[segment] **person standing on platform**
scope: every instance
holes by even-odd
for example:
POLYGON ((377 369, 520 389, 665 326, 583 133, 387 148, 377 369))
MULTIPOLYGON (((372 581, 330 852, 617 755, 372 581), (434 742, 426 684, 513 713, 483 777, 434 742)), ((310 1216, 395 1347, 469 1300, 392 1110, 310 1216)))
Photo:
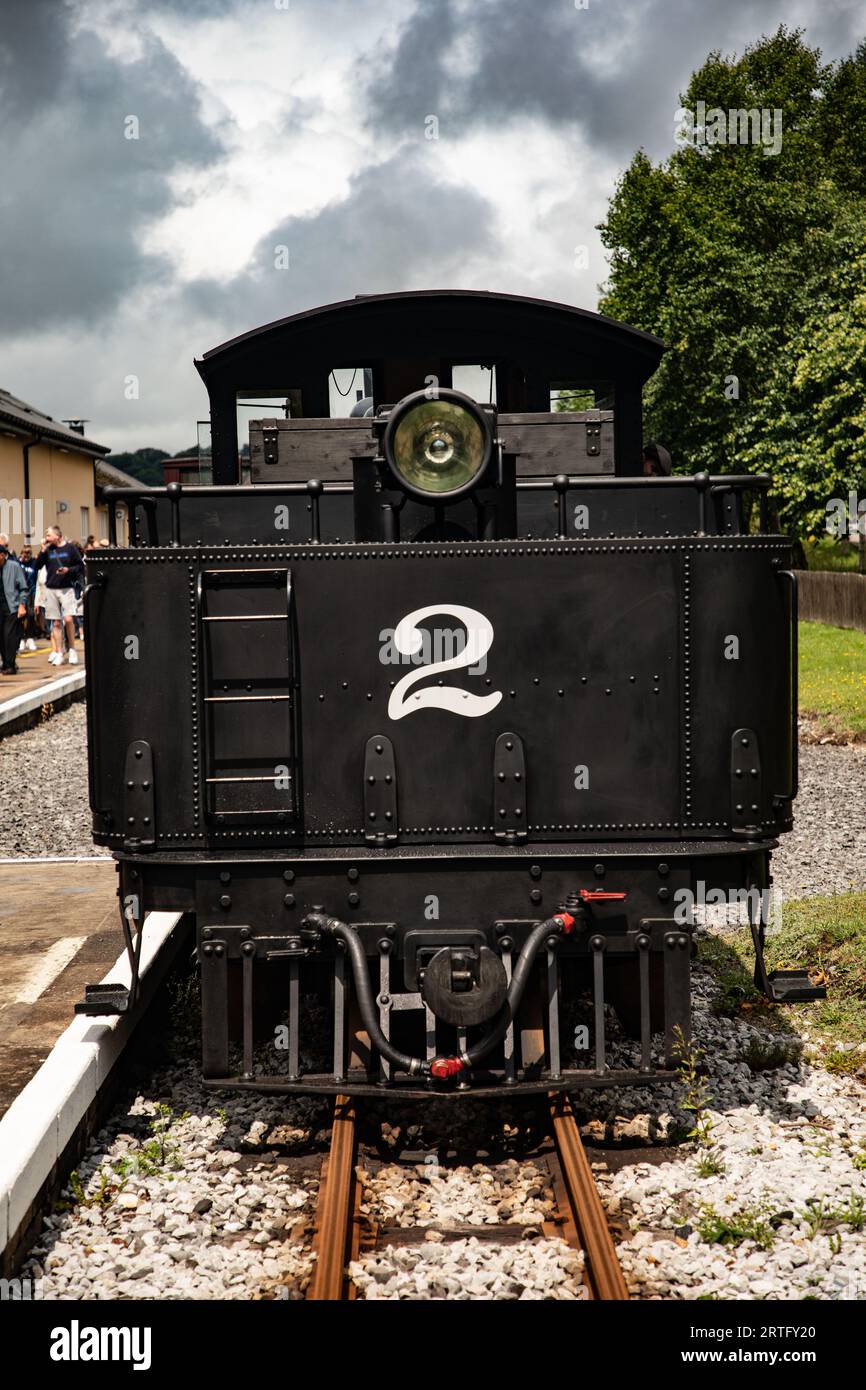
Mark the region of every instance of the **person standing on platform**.
POLYGON ((28 593, 27 583, 20 565, 12 558, 6 545, 0 545, 0 654, 2 658, 4 676, 17 674, 17 656, 23 619, 27 612, 26 604, 28 593))
POLYGON ((24 629, 19 651, 26 650, 34 653, 37 649, 35 638, 39 635, 36 621, 35 606, 35 595, 37 576, 35 559, 32 554, 32 547, 26 543, 21 549, 18 559, 28 586, 27 613, 24 622, 24 629))
POLYGON ((37 570, 46 569, 46 618, 52 621, 52 644, 54 649, 48 663, 59 666, 64 662, 63 631, 65 625, 69 664, 78 664, 79 659, 75 647, 75 615, 77 604, 74 585, 83 575, 83 561, 77 545, 63 537, 60 527, 52 526, 47 529, 41 550, 36 562, 37 570))

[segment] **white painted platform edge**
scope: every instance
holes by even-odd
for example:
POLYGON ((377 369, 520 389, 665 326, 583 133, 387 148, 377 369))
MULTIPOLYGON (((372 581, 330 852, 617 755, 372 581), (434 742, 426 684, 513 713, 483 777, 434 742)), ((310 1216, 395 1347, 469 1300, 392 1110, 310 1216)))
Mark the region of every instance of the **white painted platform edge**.
POLYGON ((0 865, 23 866, 38 864, 60 864, 64 863, 81 864, 109 864, 115 862, 113 856, 102 854, 95 854, 88 856, 18 856, 0 857, 0 865))
POLYGON ((44 705, 84 688, 86 676, 84 668, 28 692, 12 697, 0 705, 0 727, 30 713, 44 705))
MULTIPOLYGON (((108 1076, 131 1034, 130 1019, 123 1015, 100 1018, 78 1015, 56 1042, 49 1055, 0 1120, 0 1253, 17 1231, 55 1163, 108 1076)), ((150 912, 145 919, 141 963, 143 985, 161 949, 181 918, 182 913, 150 912)), ((102 981, 130 984, 130 969, 125 951, 102 981)))

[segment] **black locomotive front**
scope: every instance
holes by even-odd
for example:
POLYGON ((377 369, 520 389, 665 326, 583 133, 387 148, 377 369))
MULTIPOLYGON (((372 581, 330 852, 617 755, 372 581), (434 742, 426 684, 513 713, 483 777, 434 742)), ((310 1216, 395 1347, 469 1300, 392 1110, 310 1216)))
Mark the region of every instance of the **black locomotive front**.
MULTIPOLYGON (((679 1035, 688 1036, 694 901, 714 888, 749 900, 761 983, 777 997, 807 997, 807 977, 763 976, 761 909, 775 836, 789 828, 796 785, 796 604, 789 543, 768 528, 767 478, 633 476, 635 387, 659 360, 656 340, 578 311, 501 297, 440 295, 364 299, 285 322, 209 354, 199 366, 211 390, 216 485, 114 492, 129 508, 131 544, 88 560, 88 695, 93 836, 117 856, 133 957, 147 911, 168 907, 194 916, 201 985, 204 1076, 215 1085, 359 1093, 386 1085, 414 1095, 646 1082, 670 1074, 679 1035), (253 481, 235 485, 236 442, 226 401, 292 346, 308 399, 315 403, 316 373, 353 332, 372 360, 377 401, 408 376, 396 347, 412 310, 417 388, 370 418, 331 423, 322 411, 251 425, 253 481), (612 410, 550 411, 549 382, 594 375, 617 384, 612 410), (498 410, 451 389, 455 334, 462 359, 495 363, 498 410)), ((129 1005, 90 994, 88 1012, 129 1005)))

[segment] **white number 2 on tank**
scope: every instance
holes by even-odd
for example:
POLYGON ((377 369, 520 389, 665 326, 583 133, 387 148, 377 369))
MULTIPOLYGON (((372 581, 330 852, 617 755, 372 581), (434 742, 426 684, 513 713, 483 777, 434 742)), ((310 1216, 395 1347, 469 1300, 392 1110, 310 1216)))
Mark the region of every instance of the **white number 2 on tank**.
POLYGON ((472 718, 486 715, 498 706, 503 697, 500 690, 481 696, 454 686, 436 685, 411 693, 414 686, 427 677, 449 671, 467 668, 478 664, 491 648, 494 638, 493 627, 486 617, 476 610, 460 605, 439 604, 417 609, 403 617, 395 628, 393 642, 398 651, 407 656, 416 656, 423 649, 423 635, 418 627, 419 623, 438 614, 458 619, 466 627, 466 645, 460 653, 446 660, 432 662, 406 674, 394 687, 389 700, 388 715, 393 721, 423 709, 437 709, 472 718))

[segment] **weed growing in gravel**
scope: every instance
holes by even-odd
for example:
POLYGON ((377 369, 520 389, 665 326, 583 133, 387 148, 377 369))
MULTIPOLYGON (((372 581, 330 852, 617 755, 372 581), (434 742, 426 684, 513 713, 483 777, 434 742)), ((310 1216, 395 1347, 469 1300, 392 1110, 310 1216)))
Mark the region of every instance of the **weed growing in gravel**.
POLYGON ((752 1034, 742 1057, 753 1072, 775 1069, 786 1064, 799 1061, 802 1051, 802 1043, 798 1040, 790 1039, 782 1035, 765 1034, 761 1035, 752 1034))
POLYGON ((188 1117, 187 1111, 177 1117, 168 1104, 160 1103, 156 1107, 156 1112, 149 1122, 148 1127, 151 1137, 142 1144, 131 1154, 123 1156, 112 1163, 113 1168, 124 1180, 133 1174, 141 1176, 155 1176, 180 1167, 178 1146, 169 1139, 172 1125, 188 1117))
POLYGON ((711 1152, 702 1152, 698 1157, 696 1163, 696 1172, 699 1177, 704 1178, 721 1175, 725 1172, 724 1164, 718 1156, 711 1152))
POLYGON ((74 1206, 105 1208, 109 1206, 122 1187, 118 1185, 115 1176, 110 1170, 103 1169, 99 1171, 96 1190, 88 1195, 78 1170, 74 1170, 70 1173, 68 1185, 74 1199, 73 1204, 62 1201, 55 1203, 55 1210, 62 1211, 69 1210, 74 1206))
POLYGON ((709 1244, 719 1244, 727 1246, 737 1246, 749 1239, 762 1249, 769 1249, 773 1243, 774 1233, 769 1222, 769 1208, 764 1204, 746 1207, 734 1212, 725 1214, 719 1213, 711 1204, 703 1204, 697 1226, 702 1239, 709 1244))
POLYGON ((680 1026, 675 1029, 674 1055, 678 1058, 684 1094, 680 1104, 682 1109, 694 1116, 694 1123, 686 1137, 699 1145, 709 1148, 714 1142, 711 1137, 713 1123, 706 1111, 709 1095, 708 1081, 700 1068, 706 1053, 690 1039, 686 1038, 680 1026))
POLYGON ((814 1239, 820 1233, 832 1230, 838 1235, 837 1227, 844 1224, 854 1232, 860 1232, 866 1223, 866 1202, 857 1194, 851 1194, 846 1206, 833 1207, 825 1204, 826 1198, 812 1198, 807 1200, 806 1209, 799 1214, 808 1226, 810 1239, 814 1239))
POLYGON ((55 1210, 68 1210, 73 1206, 107 1208, 121 1192, 131 1176, 172 1176, 167 1170, 180 1168, 178 1146, 171 1141, 169 1132, 173 1124, 188 1117, 188 1111, 176 1116, 169 1105, 160 1102, 148 1125, 151 1137, 131 1153, 109 1160, 108 1165, 98 1170, 96 1189, 88 1193, 78 1171, 74 1170, 70 1175, 68 1185, 74 1199, 73 1203, 57 1202, 55 1210))

